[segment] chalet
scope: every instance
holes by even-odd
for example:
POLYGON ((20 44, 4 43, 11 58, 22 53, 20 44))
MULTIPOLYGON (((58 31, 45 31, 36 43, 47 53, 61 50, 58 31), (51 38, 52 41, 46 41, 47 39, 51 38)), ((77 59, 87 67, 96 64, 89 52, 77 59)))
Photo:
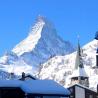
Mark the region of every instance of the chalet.
POLYGON ((21 89, 20 84, 21 86, 22 81, 16 80, 0 80, 0 98, 25 98, 25 92, 21 89))
POLYGON ((70 98, 98 98, 98 93, 95 91, 85 86, 79 84, 75 84, 75 85, 69 87, 68 89, 69 89, 71 93, 70 98))
POLYGON ((0 98, 62 98, 60 97, 65 98, 69 98, 70 94, 69 90, 67 89, 66 89, 57 83, 52 80, 27 80, 23 81, 19 80, 0 80, 0 98))

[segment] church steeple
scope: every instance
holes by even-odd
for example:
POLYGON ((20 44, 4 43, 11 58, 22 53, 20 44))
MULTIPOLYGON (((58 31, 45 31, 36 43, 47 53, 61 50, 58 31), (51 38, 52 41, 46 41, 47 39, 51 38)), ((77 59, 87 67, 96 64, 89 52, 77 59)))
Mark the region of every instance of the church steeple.
POLYGON ((88 87, 89 85, 88 77, 85 71, 83 64, 83 62, 81 50, 79 42, 79 38, 78 40, 78 44, 76 58, 75 63, 75 67, 73 71, 73 73, 71 77, 71 85, 76 84, 80 84, 88 87))
POLYGON ((75 69, 78 69, 78 67, 83 68, 84 68, 82 58, 81 54, 81 50, 79 42, 79 38, 78 40, 78 43, 77 52, 75 64, 75 69))

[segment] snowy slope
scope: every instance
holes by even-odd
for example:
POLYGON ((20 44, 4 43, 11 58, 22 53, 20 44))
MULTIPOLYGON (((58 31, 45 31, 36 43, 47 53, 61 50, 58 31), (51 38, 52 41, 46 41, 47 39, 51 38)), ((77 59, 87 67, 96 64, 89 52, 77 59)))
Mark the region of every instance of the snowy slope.
MULTIPOLYGON (((41 79, 45 79, 50 78, 48 79, 53 79, 58 82, 62 84, 63 85, 68 86, 68 85, 70 82, 70 78, 72 73, 74 69, 75 64, 76 52, 73 53, 65 56, 56 56, 50 59, 46 62, 44 63, 42 68, 40 70, 39 76, 41 79)), ((92 67, 96 65, 96 52, 97 42, 98 41, 94 40, 92 41, 83 47, 82 48, 83 53, 82 54, 83 61, 85 69, 86 72, 89 77, 90 83, 90 87, 96 89, 96 86, 98 82, 98 77, 97 79, 98 75, 96 74, 96 70, 92 68, 92 67)))
POLYGON ((27 64, 20 58, 18 56, 11 52, 8 52, 10 53, 6 53, 3 57, 0 58, 0 70, 4 71, 5 72, 11 73, 14 72, 16 76, 17 75, 21 75, 22 72, 29 73, 33 74, 37 72, 34 70, 34 67, 27 64), (32 70, 33 70, 33 71, 32 72, 32 70))
MULTIPOLYGON (((57 34, 57 32, 52 23, 50 22, 45 18, 40 16, 41 17, 38 17, 35 24, 27 37, 12 49, 12 51, 5 54, 0 59, 0 76, 3 75, 4 77, 8 77, 9 76, 8 74, 14 71, 15 75, 19 75, 23 72, 33 74, 31 75, 36 75, 36 74, 42 79, 53 79, 63 85, 67 87, 70 82, 70 78, 74 68, 75 62, 76 52, 72 53, 74 49, 70 43, 71 42, 63 41, 57 34)), ((91 89, 92 87, 96 88, 97 83, 98 79, 98 73, 97 69, 95 69, 91 68, 97 64, 95 64, 96 58, 96 52, 97 42, 98 41, 94 40, 82 47, 83 54, 82 54, 84 66, 87 74, 89 76, 90 84, 91 89)))
POLYGON ((41 64, 39 63, 44 63, 46 61, 51 57, 57 55, 64 55, 70 53, 74 50, 71 44, 69 43, 71 42, 63 41, 57 34, 57 32, 52 23, 45 18, 46 17, 39 16, 36 21, 35 25, 33 26, 31 31, 26 39, 25 39, 17 45, 16 45, 12 51, 13 52, 15 53, 20 57, 28 64, 34 66, 38 66, 41 64))
MULTIPOLYGON (((39 74, 38 75, 38 77, 41 79, 53 79, 61 84, 65 86, 68 86, 70 82, 70 78, 73 72, 75 63, 76 52, 72 53, 74 49, 70 43, 71 42, 64 41, 58 36, 56 31, 53 25, 45 18, 40 16, 41 17, 38 17, 35 24, 27 37, 12 49, 12 51, 5 54, 0 58, 0 79, 2 78, 1 76, 3 76, 5 78, 9 77, 9 73, 13 72, 16 74, 14 75, 19 75, 23 72, 32 74, 33 75, 39 74)), ((95 63, 96 59, 96 52, 97 42, 98 41, 94 40, 92 41, 83 47, 82 48, 83 53, 82 54, 83 61, 86 72, 89 77, 90 83, 90 87, 95 89, 98 82, 98 70, 93 69, 92 67, 96 65, 95 63)))
POLYGON ((43 28, 43 27, 45 24, 43 20, 42 19, 38 19, 37 24, 36 22, 34 26, 33 26, 31 31, 28 37, 21 42, 17 45, 15 47, 12 51, 18 55, 22 55, 23 53, 33 51, 37 43, 41 37, 41 32, 43 28))
POLYGON ((57 35, 57 33, 56 29, 55 29, 53 24, 44 17, 40 16, 36 19, 36 21, 30 32, 26 38, 14 47, 11 51, 4 54, 0 59, 0 70, 3 70, 5 72, 9 72, 7 73, 13 72, 17 75, 19 75, 23 72, 27 73, 36 74, 36 70, 37 72, 41 64, 45 62, 50 58, 57 55, 64 55, 70 53, 74 50, 72 44, 71 46, 70 42, 64 41, 57 35))

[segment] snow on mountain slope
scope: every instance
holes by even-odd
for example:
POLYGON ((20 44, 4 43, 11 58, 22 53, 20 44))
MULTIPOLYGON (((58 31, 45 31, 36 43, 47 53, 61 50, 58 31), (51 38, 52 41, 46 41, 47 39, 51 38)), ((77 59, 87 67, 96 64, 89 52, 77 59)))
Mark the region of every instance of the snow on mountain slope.
POLYGON ((41 37, 41 32, 45 23, 44 22, 42 19, 38 19, 37 23, 33 26, 31 31, 28 37, 21 42, 17 45, 15 47, 12 51, 18 55, 22 55, 23 53, 32 51, 35 47, 37 43, 41 37))
POLYGON ((70 53, 74 51, 73 46, 69 43, 71 42, 63 41, 57 34, 57 32, 52 23, 48 21, 45 17, 39 16, 37 19, 37 20, 34 26, 33 26, 31 31, 27 38, 25 39, 17 45, 16 46, 16 47, 11 51, 15 53, 20 57, 28 64, 34 66, 35 66, 35 67, 40 65, 40 63, 44 63, 46 61, 52 56, 60 55, 64 55, 70 53))
POLYGON ((0 60, 0 64, 5 65, 6 64, 10 64, 14 62, 12 61, 17 61, 18 59, 18 57, 15 53, 11 52, 7 52, 4 54, 5 55, 1 57, 0 60))
POLYGON ((27 64, 20 58, 16 55, 14 53, 10 52, 11 53, 7 53, 2 57, 0 59, 0 70, 4 71, 5 72, 11 73, 14 72, 16 76, 17 75, 21 75, 22 72, 29 73, 33 74, 32 75, 36 73, 36 72, 33 66, 31 66, 27 64), (33 71, 32 72, 32 70, 33 70, 33 71))
MULTIPOLYGON (((40 70, 39 76, 41 79, 45 79, 50 78, 48 79, 53 79, 63 85, 68 86, 68 85, 70 82, 70 80, 69 79, 74 69, 75 64, 76 52, 73 53, 65 56, 56 56, 50 59, 46 62, 44 63, 42 68, 40 70)), ((93 40, 82 48, 83 54, 82 52, 83 61, 85 69, 86 72, 89 77, 90 83, 90 87, 93 88, 93 86, 96 90, 96 86, 98 82, 98 78, 97 78, 98 76, 96 73, 96 69, 91 68, 94 66, 96 66, 96 55, 97 41, 95 40, 93 40), (95 77, 96 79, 94 79, 95 77)))
POLYGON ((75 67, 70 65, 73 65, 74 61, 73 63, 74 55, 73 53, 72 55, 62 56, 57 56, 49 60, 48 62, 44 63, 39 75, 40 78, 43 79, 49 78, 50 79, 54 79, 56 81, 61 83, 65 81, 65 77, 69 74, 71 74, 72 70, 72 67, 75 67), (72 59, 69 59, 70 58, 72 59))
MULTIPOLYGON (((67 87, 70 82, 70 80, 69 79, 73 71, 75 63, 76 52, 72 53, 74 51, 73 46, 69 43, 71 42, 64 41, 58 36, 56 30, 52 24, 45 18, 40 16, 37 20, 31 31, 26 39, 25 39, 13 48, 11 52, 4 54, 5 55, 0 58, 0 76, 4 74, 4 77, 8 77, 8 75, 6 74, 13 72, 16 74, 14 75, 19 75, 23 72, 32 74, 33 75, 39 74, 37 75, 42 79, 47 79, 45 78, 52 79, 67 87), (69 54, 70 52, 72 54, 69 54), (40 70, 37 70, 38 69, 40 70)), ((92 88, 94 87, 95 89, 97 84, 98 78, 98 70, 96 69, 91 68, 97 64, 95 64, 96 58, 96 52, 97 42, 98 41, 94 40, 93 41, 89 43, 82 48, 83 54, 82 54, 84 66, 87 74, 88 74, 90 82, 90 87, 92 88)))
POLYGON ((45 62, 50 58, 57 55, 64 55, 72 52, 74 49, 70 42, 66 41, 63 41, 57 34, 57 32, 52 23, 48 21, 45 17, 39 16, 36 21, 32 29, 27 37, 13 48, 12 51, 5 53, 0 59, 0 70, 2 70, 11 73, 9 72, 13 72, 17 75, 19 75, 23 72, 27 73, 36 74, 36 70, 37 72, 41 64, 45 62))

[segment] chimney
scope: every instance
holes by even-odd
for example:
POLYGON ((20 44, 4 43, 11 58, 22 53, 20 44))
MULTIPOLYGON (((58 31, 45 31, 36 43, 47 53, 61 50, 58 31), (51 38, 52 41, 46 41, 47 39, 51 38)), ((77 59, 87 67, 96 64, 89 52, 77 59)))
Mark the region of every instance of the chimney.
POLYGON ((21 80, 23 80, 24 82, 25 78, 25 74, 26 73, 22 72, 22 76, 21 80))
POLYGON ((11 80, 14 79, 14 73, 12 71, 10 74, 10 78, 11 80))

